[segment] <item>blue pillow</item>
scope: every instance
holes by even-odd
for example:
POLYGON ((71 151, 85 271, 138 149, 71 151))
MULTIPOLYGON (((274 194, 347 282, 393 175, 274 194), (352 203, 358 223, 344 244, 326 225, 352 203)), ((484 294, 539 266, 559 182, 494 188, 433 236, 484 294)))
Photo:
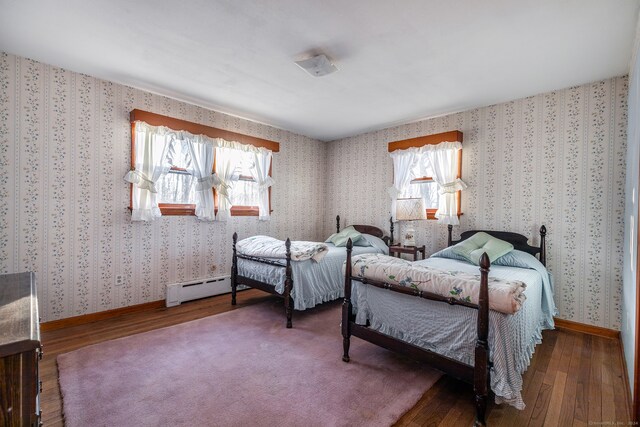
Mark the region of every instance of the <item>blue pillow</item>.
POLYGON ((431 257, 435 257, 446 258, 460 261, 471 264, 469 260, 455 252, 453 246, 450 246, 435 253, 431 255, 431 257))
POLYGON ((349 239, 352 239, 352 244, 356 245, 356 241, 357 242, 362 239, 362 234, 357 231, 353 226, 345 227, 341 232, 332 234, 324 243, 333 243, 337 247, 345 247, 349 239))
POLYGON ((487 254, 491 262, 504 255, 512 251, 514 248, 512 244, 503 240, 497 238, 485 232, 477 232, 465 240, 453 246, 453 250, 459 255, 465 258, 475 265, 479 265, 481 257, 483 253, 487 254))
POLYGON ((367 240, 369 244, 368 246, 374 247, 378 249, 382 252, 386 254, 388 254, 388 247, 386 243, 381 238, 368 234, 363 234, 362 240, 367 240))

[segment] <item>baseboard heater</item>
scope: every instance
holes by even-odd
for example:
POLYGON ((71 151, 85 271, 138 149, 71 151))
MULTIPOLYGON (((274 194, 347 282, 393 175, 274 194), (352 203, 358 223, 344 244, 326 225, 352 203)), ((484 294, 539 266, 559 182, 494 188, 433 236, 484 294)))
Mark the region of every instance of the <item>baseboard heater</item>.
MULTIPOLYGON (((182 283, 168 284, 166 288, 166 306, 169 307, 180 305, 181 303, 193 300, 231 292, 231 285, 230 274, 213 278, 182 283)), ((242 289, 239 285, 237 289, 242 289)))

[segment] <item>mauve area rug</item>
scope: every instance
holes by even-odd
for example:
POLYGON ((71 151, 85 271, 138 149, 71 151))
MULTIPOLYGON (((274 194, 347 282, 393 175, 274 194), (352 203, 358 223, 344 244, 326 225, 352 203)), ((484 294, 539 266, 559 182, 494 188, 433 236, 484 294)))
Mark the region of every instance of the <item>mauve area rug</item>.
POLYGON ((342 362, 342 339, 340 333, 340 304, 332 303, 294 314, 294 329, 285 329, 282 301, 269 301, 198 320, 94 345, 58 356, 59 379, 66 426, 317 426, 387 426, 398 420, 440 377, 440 373, 357 338, 351 338, 351 363, 342 362))

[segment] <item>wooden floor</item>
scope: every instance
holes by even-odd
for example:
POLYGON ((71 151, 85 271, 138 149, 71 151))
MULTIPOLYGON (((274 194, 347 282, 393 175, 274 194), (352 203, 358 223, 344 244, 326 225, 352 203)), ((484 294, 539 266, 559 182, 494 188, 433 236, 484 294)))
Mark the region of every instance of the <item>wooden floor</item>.
MULTIPOLYGON (((489 405, 488 426, 558 426, 627 425, 630 411, 624 390, 622 361, 619 341, 561 330, 544 332, 543 344, 539 345, 524 378, 523 396, 527 407, 523 412, 504 405, 489 405)), ((56 361, 57 355, 100 342, 167 326, 231 310, 230 297, 225 295, 184 304, 180 306, 124 315, 117 318, 41 333, 45 354, 40 366, 43 383, 42 404, 44 426, 64 426, 56 361)), ((474 408, 471 386, 445 376, 423 396, 419 402, 398 421, 399 426, 464 426, 473 424, 474 408)), ((254 289, 239 293, 236 309, 274 297, 254 289)))

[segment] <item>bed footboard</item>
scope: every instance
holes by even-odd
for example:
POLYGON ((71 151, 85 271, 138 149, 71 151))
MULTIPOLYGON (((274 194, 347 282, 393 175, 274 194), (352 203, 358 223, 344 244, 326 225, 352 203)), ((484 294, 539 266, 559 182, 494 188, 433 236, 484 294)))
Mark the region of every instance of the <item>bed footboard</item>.
POLYGON ((355 336, 393 351, 401 353, 418 360, 427 363, 452 376, 473 385, 475 396, 476 415, 475 426, 486 426, 486 410, 488 401, 489 385, 489 348, 488 344, 489 310, 488 277, 490 261, 486 253, 480 258, 480 271, 481 275, 478 305, 452 298, 447 298, 427 292, 388 283, 352 276, 351 254, 353 245, 350 239, 347 244, 347 258, 345 272, 345 295, 342 307, 343 362, 350 362, 349 350, 351 336, 355 336), (477 336, 475 348, 475 362, 473 366, 408 343, 361 325, 356 324, 352 311, 352 284, 353 280, 369 285, 421 298, 443 302, 453 305, 461 305, 478 310, 477 321, 477 336))
POLYGON ((232 265, 231 274, 231 304, 236 306, 237 285, 243 285, 261 290, 284 298, 284 304, 287 328, 292 328, 292 316, 294 303, 291 294, 293 287, 293 283, 291 261, 291 242, 289 238, 285 241, 286 253, 285 266, 279 263, 268 259, 261 258, 242 255, 237 253, 236 245, 238 236, 234 232, 233 237, 232 265), (285 268, 285 273, 284 292, 281 294, 275 291, 275 286, 268 283, 263 282, 238 274, 238 258, 271 265, 278 267, 285 268))

